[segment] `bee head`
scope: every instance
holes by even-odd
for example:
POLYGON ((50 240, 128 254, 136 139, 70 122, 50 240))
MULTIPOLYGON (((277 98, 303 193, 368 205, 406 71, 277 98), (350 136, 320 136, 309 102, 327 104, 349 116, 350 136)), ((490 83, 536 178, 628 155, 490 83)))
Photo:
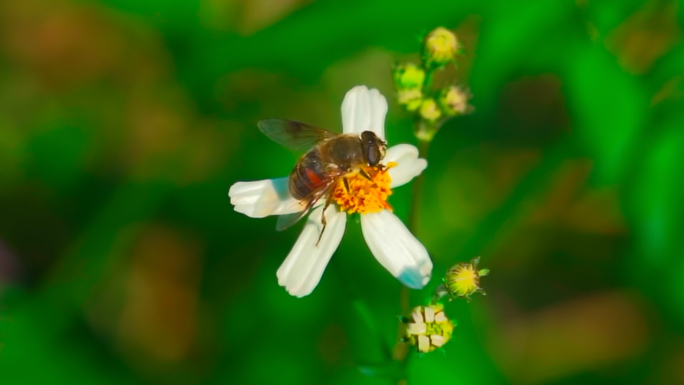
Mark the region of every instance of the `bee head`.
POLYGON ((368 165, 375 166, 384 158, 386 150, 386 142, 379 138, 374 132, 370 131, 365 131, 361 133, 361 142, 365 159, 368 165))

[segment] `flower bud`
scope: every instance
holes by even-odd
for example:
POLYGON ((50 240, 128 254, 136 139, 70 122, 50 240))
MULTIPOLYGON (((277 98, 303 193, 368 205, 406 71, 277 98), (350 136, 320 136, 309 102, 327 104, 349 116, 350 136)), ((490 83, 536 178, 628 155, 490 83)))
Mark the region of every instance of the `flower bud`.
POLYGON ((451 339, 453 333, 454 325, 446 316, 444 312, 444 306, 440 303, 432 305, 415 307, 412 312, 411 317, 402 319, 406 324, 405 336, 403 340, 415 346, 420 353, 425 353, 430 352, 441 347, 451 339))
POLYGON ((451 86, 444 89, 440 92, 439 103, 446 114, 452 116, 456 116, 466 114, 472 111, 472 106, 468 105, 468 101, 472 98, 472 94, 469 90, 456 86, 451 86))
POLYGON ((455 57, 458 50, 458 42, 454 33, 443 27, 438 27, 429 33, 425 38, 423 55, 425 63, 428 67, 437 68, 445 65, 456 58, 455 57))
POLYGON ((490 270, 486 269, 477 270, 477 265, 479 262, 479 257, 475 257, 470 263, 459 263, 450 268, 447 272, 444 281, 445 286, 451 299, 458 297, 469 299, 470 295, 478 291, 484 293, 479 284, 480 277, 488 274, 490 270))
POLYGON ((435 100, 431 98, 425 99, 421 103, 419 112, 421 117, 425 120, 432 123, 437 121, 442 115, 442 113, 437 104, 435 100))
POLYGON ((398 92, 398 101, 400 105, 404 106, 405 109, 409 111, 415 111, 421 106, 422 100, 423 95, 420 88, 414 88, 412 89, 400 89, 398 92))
POLYGON ((412 63, 406 63, 397 66, 394 70, 394 76, 396 88, 399 90, 421 88, 425 80, 425 71, 420 67, 412 63))

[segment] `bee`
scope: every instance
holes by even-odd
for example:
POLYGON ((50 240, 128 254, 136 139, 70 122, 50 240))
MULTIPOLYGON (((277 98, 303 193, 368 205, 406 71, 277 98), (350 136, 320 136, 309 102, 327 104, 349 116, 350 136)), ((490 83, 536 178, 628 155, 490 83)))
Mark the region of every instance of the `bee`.
MULTIPOLYGON (((257 122, 260 131, 277 143, 297 151, 306 151, 298 160, 289 176, 289 191, 292 197, 300 201, 302 208, 301 212, 280 216, 276 227, 278 231, 284 230, 295 224, 309 212, 322 198, 327 196, 323 213, 332 201, 332 192, 341 179, 348 192, 349 188, 346 176, 352 173, 357 173, 363 177, 372 180, 364 170, 366 166, 377 167, 386 154, 387 143, 371 131, 365 131, 360 134, 340 134, 299 122, 285 119, 268 119, 257 122)), ((323 227, 318 239, 320 241, 326 224, 324 213, 322 219, 323 227)))

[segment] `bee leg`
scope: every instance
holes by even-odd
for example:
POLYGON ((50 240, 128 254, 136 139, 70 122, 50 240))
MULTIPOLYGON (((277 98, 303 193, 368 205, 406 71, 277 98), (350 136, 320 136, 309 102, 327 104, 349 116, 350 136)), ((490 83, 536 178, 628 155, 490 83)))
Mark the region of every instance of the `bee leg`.
POLYGON ((316 246, 318 246, 327 225, 327 222, 325 216, 325 212, 330 204, 331 204, 333 198, 333 194, 329 193, 321 215, 322 228, 317 241, 316 246))
POLYGON ((351 192, 350 191, 349 182, 347 178, 345 176, 343 179, 344 186, 346 190, 347 193, 351 192))
MULTIPOLYGON (((323 225, 320 233, 316 243, 316 246, 318 246, 321 240, 323 234, 326 228, 327 224, 324 213, 323 213, 321 218, 322 224, 323 225)), ((324 210, 325 212, 325 209, 324 210)))
POLYGON ((367 174, 365 170, 361 169, 359 170, 359 174, 368 180, 372 182, 373 182, 373 180, 370 175, 367 174))

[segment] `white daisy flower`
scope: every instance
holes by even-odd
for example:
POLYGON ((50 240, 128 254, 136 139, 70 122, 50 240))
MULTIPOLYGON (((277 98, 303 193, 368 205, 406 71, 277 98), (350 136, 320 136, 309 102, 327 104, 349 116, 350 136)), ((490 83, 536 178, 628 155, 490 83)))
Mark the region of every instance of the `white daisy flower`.
MULTIPOLYGON (((407 144, 399 144, 388 149, 379 166, 369 167, 364 172, 347 175, 344 187, 341 182, 331 190, 332 200, 325 213, 327 225, 321 236, 323 212, 325 199, 321 199, 309 216, 302 232, 294 246, 277 272, 278 281, 291 295, 302 297, 311 293, 320 280, 326 266, 341 240, 346 226, 347 213, 359 212, 361 219, 362 233, 372 253, 381 265, 408 287, 419 290, 430 280, 432 264, 426 249, 410 232, 398 217, 393 214, 387 199, 394 188, 406 184, 421 173, 427 166, 426 160, 418 157, 418 148, 407 144)), ((237 182, 229 189, 229 195, 236 211, 255 218, 296 213, 302 211, 302 203, 291 196, 288 185, 288 177, 249 182, 237 182)), ((385 141, 384 122, 388 106, 386 100, 375 88, 370 90, 364 86, 357 86, 347 93, 342 104, 342 122, 344 134, 372 131, 381 139, 385 141)))

